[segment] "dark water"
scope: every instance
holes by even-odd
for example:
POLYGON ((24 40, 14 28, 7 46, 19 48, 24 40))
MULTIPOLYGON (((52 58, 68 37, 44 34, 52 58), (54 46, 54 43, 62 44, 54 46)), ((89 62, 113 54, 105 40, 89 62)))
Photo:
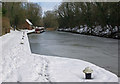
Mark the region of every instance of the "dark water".
POLYGON ((100 37, 88 36, 84 35, 76 34, 61 32, 51 31, 53 32, 45 32, 41 34, 30 34, 28 35, 30 43, 31 49, 32 52, 35 53, 43 55, 47 55, 63 57, 79 59, 83 60, 88 61, 104 68, 118 75, 118 40, 114 39, 104 38, 100 37))

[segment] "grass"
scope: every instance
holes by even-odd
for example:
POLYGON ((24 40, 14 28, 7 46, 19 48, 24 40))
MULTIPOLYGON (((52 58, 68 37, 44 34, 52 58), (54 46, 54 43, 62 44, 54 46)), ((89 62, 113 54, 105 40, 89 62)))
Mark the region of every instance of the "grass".
POLYGON ((2 34, 2 5, 1 7, 2 4, 0 2, 0 37, 2 34))
POLYGON ((3 35, 9 32, 10 26, 9 18, 5 17, 2 17, 2 33, 3 35))

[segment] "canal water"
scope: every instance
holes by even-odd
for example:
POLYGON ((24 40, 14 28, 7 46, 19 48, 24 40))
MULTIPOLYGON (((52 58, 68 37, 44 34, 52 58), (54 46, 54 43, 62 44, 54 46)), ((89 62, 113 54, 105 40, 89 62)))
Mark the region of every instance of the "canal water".
POLYGON ((56 56, 70 58, 79 59, 87 61, 93 63, 110 71, 118 75, 118 40, 114 39, 98 37, 93 36, 89 36, 85 35, 77 34, 62 32, 53 31, 49 31, 39 34, 30 34, 28 35, 31 48, 32 53, 40 54, 41 55, 56 56))

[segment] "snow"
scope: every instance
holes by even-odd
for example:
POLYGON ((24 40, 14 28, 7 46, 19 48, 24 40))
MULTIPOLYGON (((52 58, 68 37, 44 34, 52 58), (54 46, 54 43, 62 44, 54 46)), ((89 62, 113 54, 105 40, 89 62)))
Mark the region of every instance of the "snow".
POLYGON ((117 76, 110 72, 105 70, 105 69, 99 67, 95 65, 88 62, 87 62, 80 60, 74 59, 64 58, 56 57, 52 57, 48 56, 50 57, 46 57, 47 59, 52 60, 49 65, 49 70, 51 81, 62 82, 77 82, 75 81, 80 82, 114 82, 118 81, 117 76), (87 66, 88 68, 88 66, 94 70, 92 77, 93 78, 92 80, 88 80, 84 79, 85 77, 83 71, 87 66))
POLYGON ((33 25, 28 19, 25 20, 29 23, 27 24, 33 25))
MULTIPOLYGON (((110 37, 111 39, 111 33, 115 34, 113 36, 112 34, 112 38, 114 38, 118 39, 119 37, 118 29, 120 28, 120 27, 115 26, 112 30, 112 32, 107 24, 106 28, 105 26, 103 31, 102 25, 101 27, 99 24, 98 26, 94 26, 93 25, 94 29, 93 28, 91 32, 91 28, 86 25, 82 26, 81 24, 79 27, 75 27, 68 29, 70 28, 60 28, 57 30, 61 31, 74 32, 82 34, 89 34, 97 36, 108 37, 110 37)), ((112 28, 111 24, 110 27, 112 28)))
POLYGON ((35 54, 31 53, 31 52, 27 35, 27 33, 35 31, 33 30, 25 30, 23 31, 11 31, 11 33, 9 33, 0 37, 0 53, 2 53, 0 60, 0 64, 3 66, 0 66, 0 72, 1 76, 0 79, 0 83, 3 82, 43 82, 118 82, 118 77, 114 74, 108 71, 93 64, 85 61, 74 59, 67 58, 63 58, 51 56, 47 56, 35 54), (92 78, 94 79, 88 80, 85 79, 83 71, 86 67, 88 67, 92 68, 94 72, 93 71, 92 78), (25 44, 20 44, 20 41, 21 43, 23 35, 24 36, 23 43, 25 44), (22 33, 25 32, 25 34, 22 33))

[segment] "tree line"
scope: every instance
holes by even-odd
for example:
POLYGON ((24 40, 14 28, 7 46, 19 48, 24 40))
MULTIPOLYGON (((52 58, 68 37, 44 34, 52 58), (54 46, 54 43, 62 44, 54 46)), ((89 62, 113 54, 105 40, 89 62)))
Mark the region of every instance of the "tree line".
POLYGON ((0 37, 2 34, 2 3, 0 3, 0 37))
POLYGON ((52 11, 48 11, 44 13, 44 16, 42 16, 42 9, 40 5, 36 3, 28 3, 16 2, 18 3, 12 2, 8 2, 10 3, 4 2, 6 3, 2 3, 2 12, 3 18, 5 22, 5 27, 7 27, 9 25, 13 27, 21 28, 25 22, 25 20, 26 18, 30 20, 35 26, 43 26, 49 28, 55 28, 60 30, 74 32, 87 34, 92 35, 99 35, 103 36, 107 31, 107 36, 111 37, 116 34, 119 34, 120 23, 120 11, 119 6, 120 2, 62 2, 56 9, 52 11))
MULTIPOLYGON (((57 15, 54 17, 54 21, 58 23, 56 26, 56 28, 58 27, 60 29, 64 31, 65 30, 69 31, 73 31, 78 32, 76 31, 82 28, 84 31, 85 32, 81 32, 85 34, 95 35, 99 35, 104 33, 102 32, 106 33, 106 32, 110 34, 107 36, 111 37, 116 33, 120 32, 118 31, 120 27, 120 18, 119 14, 120 16, 120 11, 119 6, 120 2, 63 2, 56 10, 52 11, 53 13, 53 15, 57 15), (54 14, 55 12, 56 14, 54 14)), ((46 19, 48 17, 47 15, 46 19)), ((49 23, 52 24, 52 23, 53 22, 49 23)), ((48 13, 51 14, 52 14, 52 13, 48 13)))
POLYGON ((57 12, 53 11, 48 11, 44 13, 43 21, 44 25, 44 27, 49 28, 57 28, 58 27, 58 23, 57 19, 58 17, 57 16, 57 12))
POLYGON ((43 25, 42 22, 42 8, 36 3, 28 3, 16 2, 18 3, 12 2, 6 2, 2 3, 2 13, 3 17, 8 18, 10 23, 11 28, 12 27, 21 28, 25 22, 25 19, 29 19, 34 25, 38 26, 43 25))

